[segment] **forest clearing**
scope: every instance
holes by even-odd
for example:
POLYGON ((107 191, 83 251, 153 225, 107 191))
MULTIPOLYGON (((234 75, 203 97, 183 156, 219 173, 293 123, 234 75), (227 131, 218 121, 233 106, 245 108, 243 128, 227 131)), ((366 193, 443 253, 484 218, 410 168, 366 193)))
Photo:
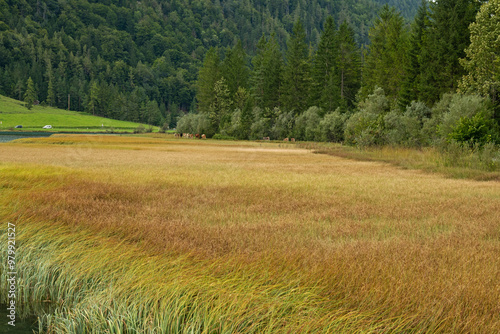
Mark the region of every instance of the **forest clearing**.
MULTIPOLYGON (((37 313, 41 331, 52 333, 133 333, 368 333, 500 333, 500 265, 500 182, 450 179, 416 170, 406 170, 379 162, 353 160, 322 154, 287 143, 173 139, 170 135, 145 136, 58 135, 45 138, 25 139, 0 145, 0 215, 2 235, 6 233, 7 222, 15 224, 17 241, 18 301, 24 313, 37 313)), ((1 239, 2 249, 6 249, 6 239, 1 239)), ((7 287, 4 274, 0 286, 7 287)))

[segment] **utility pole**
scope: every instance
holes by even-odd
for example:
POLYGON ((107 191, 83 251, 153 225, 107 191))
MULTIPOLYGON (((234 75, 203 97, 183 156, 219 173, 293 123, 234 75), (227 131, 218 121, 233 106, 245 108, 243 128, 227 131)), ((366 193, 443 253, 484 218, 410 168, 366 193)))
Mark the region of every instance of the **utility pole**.
POLYGON ((70 94, 68 94, 68 112, 70 109, 70 94))

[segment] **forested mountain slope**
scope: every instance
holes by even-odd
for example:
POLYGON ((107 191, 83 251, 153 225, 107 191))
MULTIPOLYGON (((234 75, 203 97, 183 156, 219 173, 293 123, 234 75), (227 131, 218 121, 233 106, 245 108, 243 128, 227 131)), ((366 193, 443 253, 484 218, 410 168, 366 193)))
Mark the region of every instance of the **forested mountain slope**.
POLYGON ((0 93, 20 99, 25 95, 28 77, 32 78, 36 86, 37 98, 43 103, 57 107, 84 110, 107 117, 160 124, 166 122, 173 125, 179 113, 194 108, 195 84, 198 71, 209 47, 232 47, 239 38, 247 54, 254 56, 259 38, 274 32, 283 52, 295 21, 300 19, 303 23, 309 45, 316 47, 327 16, 332 15, 337 26, 344 21, 354 28, 357 44, 368 44, 368 31, 381 5, 387 3, 397 6, 408 20, 412 18, 421 0, 396 1, 392 0, 284 0, 214 0, 120 0, 116 1, 70 0, 0 0, 0 93))

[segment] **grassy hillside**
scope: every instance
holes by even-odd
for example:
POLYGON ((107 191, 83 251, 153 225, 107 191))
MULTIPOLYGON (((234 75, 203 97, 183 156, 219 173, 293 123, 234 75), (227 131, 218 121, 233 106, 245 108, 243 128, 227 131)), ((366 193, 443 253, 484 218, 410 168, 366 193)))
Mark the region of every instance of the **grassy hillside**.
POLYGON ((23 131, 90 131, 94 132, 109 131, 124 131, 131 132, 139 126, 139 123, 115 120, 101 117, 94 116, 84 113, 59 109, 51 107, 35 106, 30 110, 25 107, 24 103, 4 96, 0 96, 0 131, 12 130, 16 125, 22 125, 23 129, 13 129, 23 131), (42 129, 46 125, 52 125, 53 129, 42 129))

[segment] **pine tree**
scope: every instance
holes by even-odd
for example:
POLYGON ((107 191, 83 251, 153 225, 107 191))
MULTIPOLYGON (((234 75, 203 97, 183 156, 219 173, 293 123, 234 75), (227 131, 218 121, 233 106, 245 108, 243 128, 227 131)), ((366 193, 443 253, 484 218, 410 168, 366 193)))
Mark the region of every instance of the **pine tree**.
POLYGON ((320 39, 317 51, 314 58, 312 73, 312 84, 310 97, 311 97, 310 105, 314 105, 329 110, 334 110, 339 103, 340 97, 340 90, 338 89, 337 82, 334 77, 338 55, 338 43, 333 19, 330 15, 326 21, 325 27, 320 39))
POLYGON ((26 102, 26 106, 30 111, 33 106, 34 101, 36 100, 36 95, 37 97, 35 86, 33 81, 31 77, 29 77, 27 81, 27 86, 26 91, 24 97, 24 101, 26 102))
POLYGON ((354 36, 354 30, 345 22, 339 27, 338 38, 338 44, 339 50, 335 75, 336 84, 339 90, 340 96, 340 105, 344 110, 353 108, 354 106, 355 100, 361 84, 361 53, 354 36))
POLYGON ((300 114, 306 110, 308 103, 307 97, 309 93, 310 81, 310 69, 308 55, 308 48, 305 41, 306 37, 304 29, 300 20, 294 24, 293 33, 287 44, 287 63, 284 72, 282 90, 282 105, 285 110, 292 111, 296 114, 300 114))
POLYGON ((220 58, 217 48, 211 48, 207 53, 202 67, 199 72, 197 81, 196 86, 197 90, 198 110, 204 113, 208 113, 210 107, 214 101, 214 97, 213 90, 214 92, 215 83, 221 79, 220 62, 220 58))

